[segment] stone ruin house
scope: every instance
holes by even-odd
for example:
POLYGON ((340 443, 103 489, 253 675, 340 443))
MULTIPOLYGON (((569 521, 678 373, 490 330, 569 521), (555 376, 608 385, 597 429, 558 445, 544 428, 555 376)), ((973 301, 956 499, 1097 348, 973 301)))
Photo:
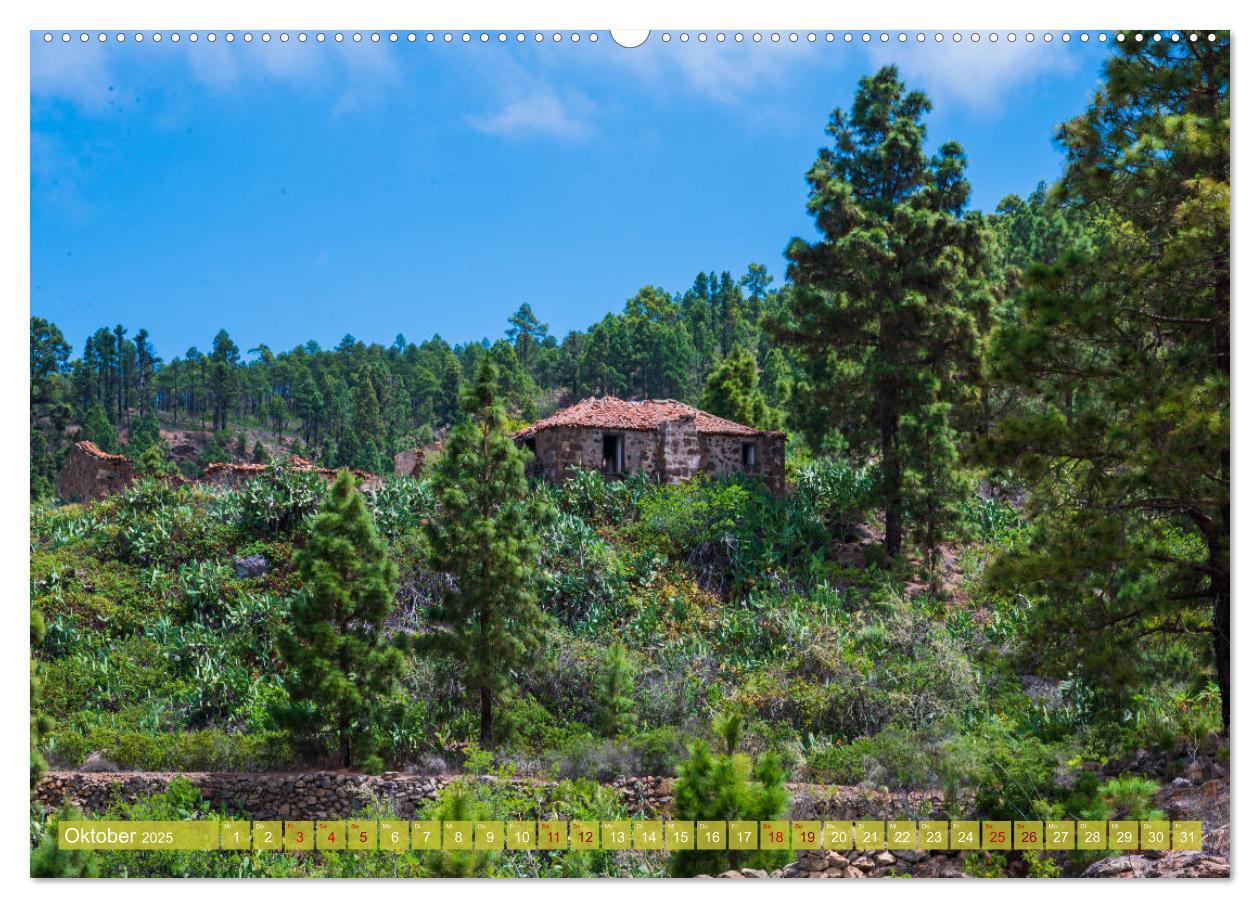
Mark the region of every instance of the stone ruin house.
POLYGON ((703 472, 712 475, 745 474, 762 478, 774 492, 785 491, 784 433, 747 427, 673 400, 627 401, 612 397, 589 398, 531 425, 513 437, 535 454, 529 472, 555 483, 576 469, 596 470, 610 477, 643 472, 662 482, 681 482, 703 472))
MULTIPOLYGON (((240 487, 250 480, 261 475, 274 468, 268 464, 211 463, 196 481, 234 489, 240 487)), ((290 455, 284 465, 287 470, 317 473, 326 483, 331 484, 342 469, 323 467, 296 455, 290 455)), ((356 478, 359 490, 364 492, 379 489, 381 482, 380 477, 364 471, 355 469, 345 469, 356 478)))
POLYGON ((122 455, 106 453, 90 441, 83 440, 73 445, 67 454, 66 459, 56 478, 55 491, 58 498, 68 502, 87 502, 127 488, 134 479, 134 466, 131 460, 122 455))
MULTIPOLYGON (((126 489, 136 478, 133 461, 123 455, 106 453, 89 441, 79 441, 71 447, 65 462, 57 476, 55 489, 57 497, 66 502, 89 502, 126 489)), ((199 478, 189 481, 176 476, 169 481, 178 483, 191 482, 206 483, 228 488, 238 488, 250 479, 260 476, 273 467, 260 464, 211 463, 199 478)), ((289 470, 315 472, 330 485, 339 470, 323 467, 297 456, 290 456, 284 467, 289 470)), ((381 478, 360 470, 350 470, 358 481, 358 488, 364 492, 380 488, 381 478)))

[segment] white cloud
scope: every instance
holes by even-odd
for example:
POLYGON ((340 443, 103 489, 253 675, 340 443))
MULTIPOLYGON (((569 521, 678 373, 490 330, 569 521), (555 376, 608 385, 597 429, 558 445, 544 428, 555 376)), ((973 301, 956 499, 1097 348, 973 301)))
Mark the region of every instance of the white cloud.
POLYGON ((219 92, 246 90, 263 79, 303 88, 320 88, 328 93, 330 110, 335 116, 376 98, 381 91, 397 81, 398 67, 392 48, 379 44, 343 44, 321 45, 310 42, 227 42, 222 40, 155 44, 79 42, 46 44, 40 40, 32 44, 31 87, 33 97, 66 100, 89 109, 105 107, 115 89, 114 97, 172 82, 172 68, 184 67, 193 80, 219 92))
POLYGON ((822 59, 819 47, 807 43, 734 41, 729 38, 724 42, 663 42, 652 40, 635 49, 612 49, 606 62, 625 69, 647 84, 668 92, 686 91, 723 104, 739 103, 751 93, 785 83, 796 68, 818 63, 822 59))
POLYGON ((869 47, 869 55, 873 66, 896 63, 908 88, 925 90, 938 109, 953 104, 966 108, 970 113, 996 113, 1025 87, 1044 78, 1074 71, 1081 61, 1065 47, 1058 44, 1016 42, 972 43, 966 40, 956 43, 948 40, 942 43, 869 47))
POLYGON ((31 93, 38 97, 64 99, 90 109, 104 108, 109 103, 113 79, 106 58, 106 48, 94 41, 86 43, 74 42, 67 44, 56 42, 47 44, 40 40, 31 45, 31 93))
POLYGON ((553 89, 547 86, 538 86, 525 94, 505 102, 492 113, 468 116, 468 121, 473 128, 484 133, 512 138, 539 135, 563 139, 581 139, 589 134, 590 129, 583 115, 589 107, 589 102, 579 95, 571 94, 563 98, 553 89))

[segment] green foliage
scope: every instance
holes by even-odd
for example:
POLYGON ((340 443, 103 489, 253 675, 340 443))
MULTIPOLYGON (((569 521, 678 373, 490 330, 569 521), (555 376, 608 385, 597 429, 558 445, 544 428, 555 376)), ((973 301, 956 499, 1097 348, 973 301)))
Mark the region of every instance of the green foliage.
MULTIPOLYGON (((30 715, 29 728, 30 740, 29 763, 29 776, 30 786, 33 790, 47 768, 41 750, 45 738, 52 728, 52 720, 43 713, 40 701, 42 686, 40 666, 36 659, 32 657, 30 665, 30 715)), ((32 607, 30 612, 29 629, 30 635, 29 642, 33 654, 42 645, 46 632, 46 625, 42 613, 32 607)))
POLYGON ((1127 695, 1152 683, 1167 667, 1156 654, 1211 644, 1224 724, 1229 724, 1230 280, 1229 38, 1223 33, 1208 46, 1147 42, 1126 44, 1106 63, 1106 80, 1086 111, 1060 128, 1059 139, 1069 153, 1068 168, 1056 194, 1066 205, 1097 216, 1088 244, 1072 246, 1050 264, 1029 266, 1016 310, 994 330, 990 367, 994 377, 1023 393, 1029 405, 1005 418, 980 449, 990 462, 1011 468, 1030 489, 1029 508, 1035 525, 1031 544, 999 560, 993 567, 993 584, 1026 595, 1037 604, 1030 633, 1021 643, 1027 663, 1072 672, 1112 694, 1105 706, 1113 717, 1128 709, 1127 695))
POLYGON ((970 189, 964 177, 966 158, 960 145, 949 141, 931 158, 923 149, 930 102, 922 92, 905 90, 895 67, 887 66, 860 81, 851 111, 834 110, 827 128, 835 146, 823 149, 807 176, 811 189, 808 207, 823 238, 815 244, 795 238, 788 247, 789 276, 796 284, 787 298, 787 311, 772 321, 773 335, 799 353, 808 379, 797 386, 796 417, 817 444, 829 430, 840 429, 860 453, 879 452, 877 486, 885 521, 885 548, 893 558, 900 554, 904 520, 924 524, 922 545, 930 554, 953 515, 950 509, 958 497, 955 406, 971 401, 979 373, 978 318, 983 318, 991 303, 986 283, 990 238, 980 217, 962 214, 970 189))
POLYGON ((983 878, 1005 878, 1007 874, 1007 858, 1004 853, 995 851, 973 851, 963 855, 962 872, 968 877, 983 878))
POLYGON ((231 438, 224 432, 220 431, 213 434, 208 443, 204 446, 191 466, 190 475, 199 476, 213 463, 233 463, 233 457, 230 450, 231 438))
POLYGON ((1107 805, 1110 813, 1109 818, 1155 821, 1164 819, 1165 815, 1162 811, 1152 806, 1152 801, 1159 789, 1159 785, 1156 781, 1134 776, 1122 776, 1109 780, 1099 788, 1098 794, 1107 805))
POLYGON ((784 499, 745 475, 718 478, 700 477, 682 484, 656 487, 639 500, 640 520, 633 531, 643 544, 675 558, 684 558, 696 566, 702 585, 737 594, 757 587, 779 590, 786 586, 809 587, 832 576, 836 566, 826 564, 827 524, 813 506, 818 498, 784 499))
POLYGON ((103 406, 98 403, 94 405, 88 413, 81 430, 81 436, 102 450, 111 453, 118 453, 120 446, 117 431, 111 422, 103 406))
POLYGON ((396 570, 377 536, 368 511, 351 474, 342 471, 330 489, 315 520, 309 539, 296 564, 304 587, 294 601, 290 629, 279 641, 279 650, 288 664, 286 683, 291 703, 277 711, 277 721, 302 738, 330 736, 335 739, 338 765, 380 768, 380 759, 365 739, 381 701, 395 684, 404 658, 385 633, 385 620, 392 607, 396 570))
POLYGON ((67 800, 57 813, 47 818, 44 828, 37 831, 38 842, 32 849, 30 857, 30 877, 35 878, 91 878, 100 876, 96 852, 91 850, 71 850, 58 848, 57 832, 59 823, 82 819, 81 814, 72 808, 67 800))
MULTIPOLYGON (((776 819, 785 815, 789 804, 780 756, 766 752, 754 764, 749 756, 735 752, 743 728, 739 719, 733 712, 717 723, 724 752, 714 755, 706 741, 693 742, 687 759, 680 768, 675 790, 674 814, 682 819, 755 820, 776 819)), ((677 851, 671 856, 670 876, 689 876, 720 873, 724 870, 746 866, 768 868, 781 866, 788 858, 787 852, 734 850, 714 852, 696 851, 677 851)))
POLYGON ((433 471, 432 489, 439 507, 426 527, 433 569, 451 574, 456 588, 444 594, 428 614, 433 630, 417 641, 423 651, 454 660, 468 690, 476 693, 480 702, 480 741, 486 747, 493 739, 493 704, 505 694, 514 671, 528 664, 539 644, 544 615, 536 606, 535 567, 539 551, 537 528, 549 516, 541 499, 529 497, 524 472, 524 454, 506 432, 506 419, 497 388, 498 370, 490 358, 482 358, 477 381, 464 400, 466 419, 451 431, 441 460, 433 471))
POLYGON ((1037 804, 1055 790, 1055 779, 1059 769, 1061 754, 1056 748, 1032 736, 1020 734, 1008 721, 993 717, 970 733, 947 741, 943 746, 946 765, 945 782, 948 796, 957 798, 965 787, 974 790, 975 812, 980 816, 1029 819, 1042 816, 1037 804))
POLYGON ((631 694, 634 683, 634 673, 624 645, 618 643, 610 647, 597 688, 597 708, 596 721, 598 729, 607 737, 617 737, 633 728, 636 722, 635 702, 631 694))
POLYGON ((707 411, 741 424, 761 429, 774 429, 780 426, 783 416, 771 410, 760 390, 757 361, 752 352, 741 348, 734 350, 716 366, 707 378, 700 406, 707 411))
POLYGON ((135 455, 134 463, 136 472, 141 475, 150 476, 176 476, 177 470, 174 463, 160 444, 151 444, 135 455))
POLYGON ((158 420, 154 414, 150 412, 139 415, 133 420, 128 428, 127 454, 134 459, 153 446, 161 446, 162 442, 158 420))
POLYGON ((1050 854, 1042 852, 1026 851, 1021 854, 1027 868, 1026 877, 1040 879, 1057 878, 1061 876, 1062 871, 1059 865, 1050 854))
MULTIPOLYGON (((460 878, 491 876, 495 853, 483 850, 443 850, 428 851, 425 856, 425 866, 429 876, 445 878, 460 878)), ((492 814, 481 807, 464 785, 457 783, 443 789, 433 818, 442 821, 473 821, 492 818, 492 814)))
POLYGON ((68 397, 64 374, 71 349, 59 328, 45 319, 34 316, 30 318, 30 498, 33 502, 53 497, 55 476, 64 456, 65 432, 73 413, 68 397))
POLYGON ((264 476, 248 481, 239 492, 240 520, 249 528, 277 534, 291 532, 315 513, 327 490, 325 481, 314 471, 290 469, 280 464, 273 464, 264 476))

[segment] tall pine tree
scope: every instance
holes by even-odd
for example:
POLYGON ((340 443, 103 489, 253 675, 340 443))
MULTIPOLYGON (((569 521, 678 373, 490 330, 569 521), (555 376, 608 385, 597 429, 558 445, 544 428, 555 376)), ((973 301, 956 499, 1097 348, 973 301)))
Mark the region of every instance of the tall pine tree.
POLYGON ((930 102, 924 93, 907 90, 891 65, 861 80, 851 111, 834 110, 827 129, 835 145, 822 149, 807 177, 811 189, 808 206, 823 237, 815 243, 795 238, 788 247, 789 275, 796 283, 786 309, 771 325, 780 340, 800 351, 809 379, 797 388, 799 420, 816 441, 838 427, 857 451, 876 450, 880 457, 878 490, 885 516, 885 547, 890 555, 900 554, 909 501, 906 491, 903 421, 949 397, 967 393, 979 369, 975 310, 985 304, 984 260, 987 233, 978 217, 962 215, 970 189, 964 178, 965 158, 957 143, 946 143, 930 158, 923 147, 930 102))
POLYGON ((1031 490, 1029 504, 1037 529, 1034 545, 995 564, 993 578, 1031 597, 1036 608, 1026 654, 1062 672, 1066 668, 1116 696, 1117 711, 1126 707, 1125 695, 1185 663, 1187 646, 1215 665, 1225 728, 1229 726, 1230 636, 1230 46, 1228 35, 1219 32, 1215 41, 1126 42, 1106 66, 1106 80, 1085 114, 1060 129, 1069 164, 1056 196, 1080 210, 1097 210, 1101 223, 1088 244, 1063 254, 1054 264, 1029 268, 1017 320, 1000 327, 992 343, 994 374, 1024 391, 1036 405, 1000 424, 984 447, 994 463, 1012 467, 1031 490))
POLYGON ((299 737, 331 736, 336 742, 337 762, 342 767, 378 768, 380 759, 371 749, 371 723, 381 700, 388 694, 402 671, 403 655, 386 634, 385 621, 392 608, 397 572, 377 534, 370 514, 351 474, 341 471, 328 492, 315 519, 313 530, 295 565, 303 586, 293 605, 290 626, 278 645, 287 664, 286 685, 291 703, 277 713, 277 720, 299 737))
POLYGON ((482 356, 474 382, 463 399, 464 419, 451 430, 443 455, 433 471, 433 490, 438 503, 437 513, 426 526, 434 569, 452 575, 455 587, 431 610, 428 619, 434 630, 419 640, 421 650, 453 659, 462 670, 466 686, 477 695, 480 707, 480 737, 483 748, 493 741, 493 710, 510 685, 513 672, 529 663, 539 643, 544 615, 535 603, 534 574, 540 550, 536 529, 546 517, 541 502, 529 498, 524 469, 527 454, 508 435, 505 411, 499 395, 499 372, 491 357, 482 356))

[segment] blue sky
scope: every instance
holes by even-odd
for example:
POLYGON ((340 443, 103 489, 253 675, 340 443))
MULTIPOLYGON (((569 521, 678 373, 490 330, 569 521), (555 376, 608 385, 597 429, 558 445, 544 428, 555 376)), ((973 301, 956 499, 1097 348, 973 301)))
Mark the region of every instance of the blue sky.
POLYGON ((101 324, 148 329, 164 358, 206 346, 221 326, 246 350, 262 342, 283 350, 310 339, 332 346, 344 333, 389 344, 399 331, 416 341, 438 333, 454 342, 499 336, 510 313, 527 300, 556 335, 591 324, 648 283, 679 292, 702 270, 742 272, 750 262, 764 262, 781 282, 786 244, 793 235, 812 236, 803 175, 826 140, 823 129, 831 108, 850 105, 858 77, 889 61, 900 65, 904 80, 933 97, 929 141, 961 140, 969 156, 974 207, 989 211, 1007 192, 1026 193, 1059 173, 1063 157, 1052 141, 1055 126, 1086 107, 1106 52, 1096 44, 898 44, 677 42, 622 49, 603 35, 598 43, 379 44, 251 43, 46 43, 32 35, 31 158, 31 312, 56 321, 76 348, 101 324))

